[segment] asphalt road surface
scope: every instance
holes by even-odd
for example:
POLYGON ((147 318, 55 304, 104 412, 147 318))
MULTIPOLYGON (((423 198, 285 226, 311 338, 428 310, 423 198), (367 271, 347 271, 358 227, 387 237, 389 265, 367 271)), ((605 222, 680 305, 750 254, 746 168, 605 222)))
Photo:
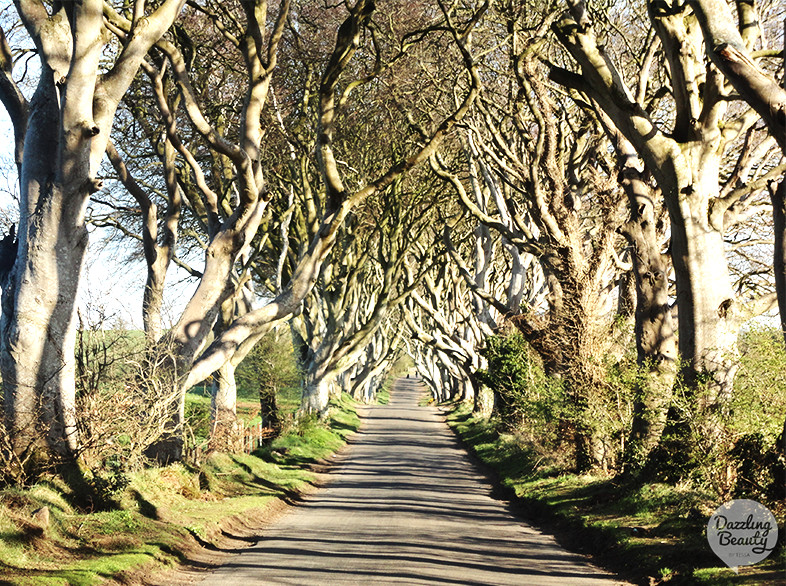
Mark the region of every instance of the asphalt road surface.
POLYGON ((585 557, 564 551, 552 537, 522 523, 507 512, 504 504, 490 497, 491 485, 476 471, 434 408, 416 406, 424 388, 416 379, 398 379, 389 405, 369 407, 362 427, 331 473, 329 484, 267 528, 261 541, 231 559, 201 583, 205 586, 268 584, 321 585, 328 584, 482 584, 495 585, 582 584, 615 585, 623 582, 592 565, 585 557))

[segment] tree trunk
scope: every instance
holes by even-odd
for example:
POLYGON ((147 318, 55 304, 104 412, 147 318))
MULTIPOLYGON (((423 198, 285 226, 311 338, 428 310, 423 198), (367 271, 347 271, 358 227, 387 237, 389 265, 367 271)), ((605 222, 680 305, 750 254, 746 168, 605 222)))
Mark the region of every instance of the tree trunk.
POLYGON ((263 427, 272 428, 277 434, 281 424, 278 411, 276 387, 271 384, 267 384, 263 382, 259 388, 260 412, 261 423, 263 427))
POLYGON ((216 373, 211 391, 211 411, 212 429, 210 442, 212 450, 232 452, 237 451, 242 442, 242 431, 243 425, 237 416, 237 389, 235 377, 235 367, 231 361, 223 365, 216 373))
MULTIPOLYGON (((751 105, 761 116, 784 154, 786 154, 786 86, 779 85, 775 78, 768 75, 757 66, 749 51, 761 32, 756 11, 753 2, 738 2, 738 23, 736 27, 731 10, 727 3, 721 0, 691 0, 690 4, 694 10, 703 32, 707 54, 747 103, 751 105)), ((786 228, 786 179, 781 179, 780 184, 769 186, 773 209, 773 218, 775 238, 774 261, 774 272, 782 332, 786 340, 786 266, 784 262, 786 242, 783 235, 786 228)), ((785 421, 781 449, 786 455, 786 425, 785 421)), ((784 47, 784 62, 786 62, 786 47, 784 47)))
POLYGON ((165 274, 166 266, 162 275, 158 262, 148 266, 146 283, 143 295, 142 316, 143 314, 143 326, 148 349, 152 348, 161 338, 163 334, 162 315, 165 274))
POLYGON ((773 262, 775 283, 780 317, 780 325, 782 334, 786 341, 786 177, 777 185, 771 184, 769 188, 773 209, 774 236, 775 240, 773 262))
MULTIPOLYGON (((769 188, 773 209, 773 216, 775 243, 773 264, 776 290, 778 302, 781 332, 786 342, 786 178, 783 178, 777 186, 771 184, 769 188)), ((786 418, 780 438, 779 447, 782 455, 786 458, 786 418)))
POLYGON ((461 398, 462 402, 471 403, 475 408, 475 399, 476 397, 475 386, 472 379, 475 378, 468 375, 464 375, 459 379, 461 398))
POLYGON ((650 452, 656 447, 665 427, 677 372, 677 343, 669 302, 668 262, 662 253, 654 204, 657 196, 642 177, 632 145, 614 133, 613 125, 607 125, 607 131, 614 140, 618 155, 622 161, 621 183, 628 197, 631 218, 621 230, 632 247, 632 260, 635 283, 635 333, 638 367, 646 371, 647 377, 639 377, 630 435, 623 451, 623 466, 628 469, 642 466, 650 452))
POLYGON ((780 86, 774 77, 770 77, 756 65, 750 54, 742 35, 754 41, 759 27, 756 12, 753 8, 753 2, 737 2, 743 9, 749 4, 748 10, 744 10, 739 13, 739 24, 735 25, 730 6, 725 0, 689 0, 700 25, 704 36, 707 55, 720 70, 745 101, 753 107, 765 122, 784 153, 786 154, 786 88, 780 86))
MULTIPOLYGON (((85 0, 74 3, 47 5, 36 1, 15 3, 20 19, 35 45, 40 62, 39 83, 30 105, 20 175, 20 230, 16 261, 4 290, 0 363, 4 385, 4 405, 18 445, 42 434, 53 452, 73 459, 77 450, 75 394, 75 304, 88 238, 84 212, 90 195, 102 187, 96 176, 106 149, 117 107, 149 49, 171 25, 184 4, 183 0, 165 0, 151 13, 130 23, 126 40, 111 64, 102 59, 108 41, 101 0, 85 0)), ((8 92, 1 92, 4 104, 8 103, 8 92)), ((15 128, 21 128, 20 120, 14 120, 15 128)))
POLYGON ((367 403, 372 401, 376 393, 375 384, 378 376, 389 366, 389 362, 386 358, 376 363, 369 361, 352 382, 353 387, 352 392, 354 398, 367 403))
POLYGON ((307 414, 316 414, 320 417, 324 417, 327 413, 329 404, 332 381, 333 377, 328 375, 321 375, 307 376, 304 382, 300 411, 307 414))
POLYGON ((2 372, 6 415, 17 440, 17 447, 23 447, 40 434, 44 434, 51 449, 62 455, 74 453, 77 447, 75 401, 75 303, 88 237, 83 218, 83 207, 89 195, 85 185, 54 181, 54 162, 58 157, 58 107, 52 73, 45 65, 40 84, 32 100, 26 139, 21 188, 19 244, 16 261, 3 294, 2 339, 2 372))
POLYGON ((734 301, 722 233, 705 222, 696 221, 702 211, 690 209, 680 217, 672 212, 672 256, 676 276, 680 355, 686 360, 686 380, 692 387, 702 379, 706 380, 706 390, 701 392, 697 404, 699 412, 722 407, 731 398, 733 382, 738 366, 737 335, 734 301))
POLYGON ((554 77, 587 92, 631 144, 652 173, 663 194, 671 221, 671 253, 676 277, 679 334, 678 349, 685 364, 684 375, 688 385, 706 387, 699 391, 695 402, 698 412, 710 415, 706 432, 711 439, 719 430, 718 412, 722 412, 731 394, 738 358, 736 343, 737 317, 723 237, 725 217, 730 205, 719 197, 720 170, 726 139, 722 131, 727 104, 720 76, 698 75, 705 70, 700 51, 701 40, 694 27, 689 27, 682 7, 676 12, 664 10, 656 3, 648 5, 655 30, 661 41, 670 72, 675 103, 675 128, 667 135, 633 97, 613 63, 597 40, 585 4, 570 2, 572 18, 566 17, 555 26, 562 43, 581 66, 582 77, 553 70, 554 77))

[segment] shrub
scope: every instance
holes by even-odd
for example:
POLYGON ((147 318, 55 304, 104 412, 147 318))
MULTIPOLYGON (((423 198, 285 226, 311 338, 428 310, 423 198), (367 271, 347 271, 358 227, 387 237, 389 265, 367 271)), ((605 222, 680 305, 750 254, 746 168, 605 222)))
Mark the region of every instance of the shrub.
POLYGON ((691 387, 677 382, 669 416, 669 422, 658 447, 653 451, 645 468, 645 476, 667 482, 688 482, 711 489, 722 498, 745 497, 765 500, 778 500, 784 497, 785 460, 778 449, 778 440, 786 414, 786 353, 781 333, 773 328, 755 326, 742 332, 739 343, 741 353, 739 370, 735 380, 733 397, 722 410, 710 409, 703 413, 696 409, 705 387, 701 378, 691 387))
POLYGON ((739 345, 741 351, 740 366, 734 385, 734 394, 730 407, 730 415, 728 423, 731 431, 737 438, 753 433, 761 433, 764 437, 773 439, 781 432, 786 414, 786 351, 782 334, 778 329, 758 326, 746 330, 741 334, 739 345))
POLYGON ((279 389, 299 384, 300 378, 292 346, 291 337, 287 328, 280 328, 279 331, 271 332, 266 335, 258 342, 254 348, 238 366, 236 370, 236 378, 239 398, 258 399, 263 389, 279 389))
POLYGON ((495 336, 488 338, 481 352, 488 361, 488 369, 478 372, 479 381, 493 390, 495 397, 495 413, 504 426, 529 430, 545 445, 554 445, 560 441, 560 428, 571 419, 570 406, 563 386, 560 381, 546 375, 541 361, 521 334, 515 333, 505 336, 495 336))

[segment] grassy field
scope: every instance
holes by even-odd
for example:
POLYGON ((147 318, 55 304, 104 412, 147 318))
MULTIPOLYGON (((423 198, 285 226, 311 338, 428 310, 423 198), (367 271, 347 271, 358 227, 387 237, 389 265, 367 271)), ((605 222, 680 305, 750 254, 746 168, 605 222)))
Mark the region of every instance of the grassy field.
MULTIPOLYGON (((322 461, 340 448, 360 424, 353 401, 344 397, 333 403, 327 422, 305 417, 296 423, 290 417, 284 433, 271 443, 251 454, 213 454, 197 465, 177 464, 161 468, 152 468, 130 475, 119 499, 121 506, 116 510, 87 512, 78 510, 75 504, 79 496, 54 475, 27 489, 8 488, 0 492, 0 583, 26 585, 90 585, 112 580, 128 584, 141 583, 143 577, 200 557, 200 553, 216 548, 226 537, 223 532, 235 525, 247 526, 249 518, 261 522, 282 501, 294 501, 313 484, 317 476, 308 466, 322 461)), ((189 410, 194 416, 209 406, 209 397, 189 395, 189 410)), ((250 400, 239 404, 239 415, 252 422, 258 407, 250 400)), ((281 407, 291 413, 295 404, 284 396, 281 407)))
MULTIPOLYGON (((738 574, 723 565, 710 549, 705 536, 708 518, 721 503, 714 501, 711 494, 683 487, 660 484, 625 483, 601 476, 558 474, 540 466, 539 457, 528 449, 525 441, 513 435, 499 434, 494 423, 472 416, 469 407, 459 406, 448 417, 449 422, 467 448, 496 474, 504 492, 521 515, 551 531, 556 531, 561 542, 574 549, 597 556, 606 566, 638 584, 650 586, 661 584, 749 585, 760 584, 786 584, 786 555, 781 534, 778 546, 768 559, 758 565, 740 568, 738 574)), ((768 503, 782 528, 786 515, 782 503, 768 503)))

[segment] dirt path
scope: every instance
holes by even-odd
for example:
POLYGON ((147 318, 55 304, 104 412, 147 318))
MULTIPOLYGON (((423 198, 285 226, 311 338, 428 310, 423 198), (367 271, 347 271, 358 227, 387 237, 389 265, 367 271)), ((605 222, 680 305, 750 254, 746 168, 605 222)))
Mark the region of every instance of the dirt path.
POLYGON ((424 388, 413 379, 399 379, 389 405, 368 408, 363 427, 331 475, 330 485, 307 498, 305 503, 270 526, 259 543, 231 559, 201 583, 205 586, 268 584, 322 585, 327 584, 451 584, 527 585, 544 584, 619 584, 623 582, 591 565, 586 558, 565 551, 552 538, 514 519, 500 502, 489 497, 491 487, 474 468, 434 409, 416 406, 424 388))

